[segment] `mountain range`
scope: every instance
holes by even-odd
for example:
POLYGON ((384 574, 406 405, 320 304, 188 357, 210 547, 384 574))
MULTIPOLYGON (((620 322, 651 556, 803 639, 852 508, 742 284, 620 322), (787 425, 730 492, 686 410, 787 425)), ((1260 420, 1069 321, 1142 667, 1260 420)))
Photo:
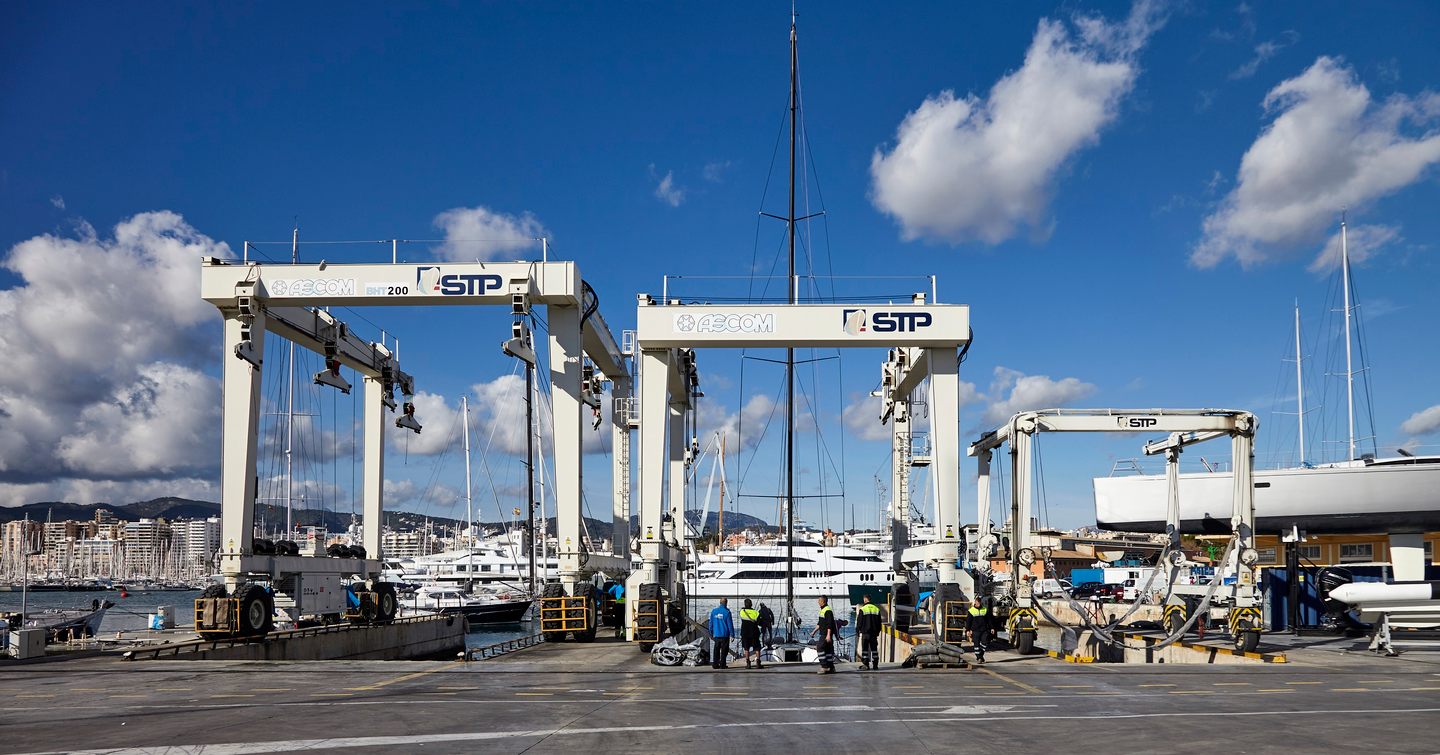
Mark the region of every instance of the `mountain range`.
MULTIPOLYGON (((221 516, 220 504, 176 497, 162 497, 150 500, 123 504, 100 503, 84 504, 69 502, 39 502, 17 507, 0 507, 0 523, 28 518, 37 521, 93 521, 97 509, 109 510, 119 521, 137 521, 141 519, 201 519, 221 516)), ((452 528, 462 526, 465 522, 452 518, 426 515, 400 510, 384 513, 386 527, 398 530, 416 530, 428 523, 435 527, 452 528)), ((297 526, 322 525, 329 532, 343 532, 350 525, 351 513, 313 509, 292 509, 291 520, 297 526)), ((732 532, 747 528, 770 530, 770 525, 757 517, 735 512, 725 512, 725 530, 732 532)), ((285 508, 269 504, 258 504, 256 518, 271 524, 271 530, 285 519, 285 508)), ((610 522, 585 517, 586 526, 592 535, 609 532, 610 522)), ((704 528, 712 533, 718 530, 719 512, 709 512, 704 528)), ((498 529, 511 523, 487 522, 481 526, 498 529)), ((698 512, 687 512, 687 517, 692 524, 698 519, 698 512)), ((631 516, 632 531, 639 528, 638 516, 631 516)), ((548 524, 549 533, 556 532, 553 518, 548 524)))

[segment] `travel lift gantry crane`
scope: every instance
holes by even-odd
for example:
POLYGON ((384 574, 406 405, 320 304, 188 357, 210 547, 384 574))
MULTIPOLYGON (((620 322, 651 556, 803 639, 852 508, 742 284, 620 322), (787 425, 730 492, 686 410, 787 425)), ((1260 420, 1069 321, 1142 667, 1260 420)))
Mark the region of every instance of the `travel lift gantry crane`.
MULTIPOLYGON (((259 264, 248 260, 248 242, 246 258, 239 264, 213 258, 201 261, 202 298, 219 307, 225 318, 225 382, 222 475, 222 572, 232 593, 248 578, 268 579, 275 593, 290 588, 295 577, 295 614, 334 614, 330 585, 358 575, 382 601, 385 588, 379 586, 383 500, 383 458, 382 405, 393 407, 388 391, 392 383, 412 392, 410 377, 396 370, 392 355, 381 346, 360 342, 326 312, 306 308, 341 306, 424 306, 505 305, 518 317, 538 303, 547 306, 554 451, 556 513, 561 589, 588 600, 582 610, 566 604, 566 621, 553 640, 572 632, 578 640, 594 637, 599 597, 590 581, 581 581, 582 569, 628 571, 628 502, 617 492, 613 501, 614 555, 589 554, 584 544, 581 502, 584 412, 599 399, 586 393, 587 357, 599 374, 610 380, 616 405, 628 396, 630 381, 627 364, 573 261, 483 263, 369 264, 259 264), (365 376, 363 504, 364 551, 368 558, 328 559, 257 554, 253 537, 256 455, 263 333, 267 329, 326 355, 328 372, 317 375, 317 381, 343 388, 334 359, 365 376), (310 593, 316 582, 327 585, 324 599, 310 593)), ((397 423, 418 432, 411 407, 397 423)), ((629 424, 616 422, 614 433, 628 432, 629 424)), ((232 598, 263 592, 246 588, 232 598)))
POLYGON ((990 524, 990 486, 992 454, 1008 441, 1012 463, 1007 476, 1011 481, 1010 541, 1007 547, 1013 604, 1007 622, 1011 643, 1023 654, 1034 651, 1040 611, 1033 595, 1033 580, 1044 577, 1049 550, 1033 546, 1030 522, 1034 492, 1034 435, 1040 432, 1170 432, 1169 437, 1146 444, 1145 454, 1166 454, 1168 487, 1165 563, 1156 566, 1171 569, 1163 624, 1172 638, 1177 638, 1192 622, 1187 597, 1209 599, 1217 595, 1229 603, 1228 626, 1237 649, 1248 652, 1256 648, 1263 625, 1255 565, 1259 557, 1254 545, 1253 443, 1259 420, 1248 411, 1211 409, 1051 409, 1018 413, 996 430, 986 433, 967 450, 978 462, 977 493, 981 534, 977 549, 979 569, 989 573, 989 560, 996 552, 1000 541, 990 524), (1184 446, 1226 436, 1231 438, 1234 479, 1231 519, 1231 544, 1216 574, 1233 566, 1237 580, 1227 585, 1175 585, 1174 574, 1184 562, 1179 517, 1178 459, 1184 446))
POLYGON ((934 563, 943 581, 960 590, 956 563, 962 551, 959 517, 958 350, 970 341, 969 306, 926 303, 924 295, 916 295, 910 303, 875 305, 813 304, 751 305, 684 305, 677 301, 661 303, 641 293, 637 310, 636 350, 639 354, 640 432, 640 554, 643 564, 627 581, 630 638, 647 651, 664 636, 665 620, 673 607, 683 612, 683 570, 685 557, 675 533, 683 503, 685 458, 689 440, 683 436, 684 414, 691 406, 699 384, 694 371, 694 348, 815 348, 900 347, 913 356, 893 395, 903 401, 928 373, 931 392, 933 478, 937 497, 937 541, 903 551, 905 564, 934 563))
POLYGON ((957 404, 948 421, 932 414, 931 439, 935 444, 916 454, 913 414, 915 391, 930 377, 929 405, 933 408, 946 397, 954 401, 958 364, 970 343, 968 338, 953 359, 948 355, 932 364, 932 350, 913 347, 892 347, 881 369, 881 389, 874 394, 881 398, 879 421, 891 423, 892 469, 891 532, 893 584, 891 588, 887 619, 898 631, 909 631, 915 597, 910 570, 926 562, 936 566, 938 579, 934 594, 936 610, 930 612, 934 637, 959 643, 964 630, 969 595, 974 595, 973 576, 957 569, 956 560, 966 547, 959 525, 958 456, 957 404), (939 548, 910 546, 911 502, 911 468, 915 466, 930 466, 937 505, 936 530, 941 536, 939 548), (952 556, 950 543, 958 544, 959 552, 952 556), (936 456, 938 449, 946 449, 943 457, 936 456))

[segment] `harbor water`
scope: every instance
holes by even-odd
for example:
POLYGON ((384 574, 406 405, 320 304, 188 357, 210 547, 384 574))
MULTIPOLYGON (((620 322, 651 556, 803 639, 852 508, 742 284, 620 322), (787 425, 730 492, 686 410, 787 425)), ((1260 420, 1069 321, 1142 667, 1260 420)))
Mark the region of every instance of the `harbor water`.
MULTIPOLYGON (((170 606, 173 610, 177 628, 194 626, 194 602, 201 592, 192 590, 158 591, 129 591, 124 598, 121 592, 112 590, 99 591, 43 591, 30 593, 26 602, 30 611, 50 609, 88 609, 94 600, 109 601, 116 605, 106 613, 101 626, 101 635, 111 637, 117 632, 138 631, 149 627, 149 616, 162 606, 170 606)), ((466 640, 467 646, 475 647, 497 643, 530 635, 537 631, 527 622, 473 626, 466 640)), ((21 608, 21 592, 0 592, 0 613, 19 612, 21 608)))

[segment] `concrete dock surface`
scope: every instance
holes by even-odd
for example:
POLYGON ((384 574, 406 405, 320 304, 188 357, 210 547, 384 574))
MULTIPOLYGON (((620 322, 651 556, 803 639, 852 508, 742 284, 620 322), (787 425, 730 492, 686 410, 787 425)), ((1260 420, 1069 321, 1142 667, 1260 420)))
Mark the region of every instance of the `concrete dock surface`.
POLYGON ((545 645, 484 662, 125 661, 100 657, 0 669, 0 752, 204 753, 208 755, 302 751, 559 753, 660 752, 952 752, 966 750, 1045 752, 1312 752, 1336 747, 1370 753, 1433 753, 1440 749, 1440 652, 1381 658, 1356 650, 1354 640, 1292 648, 1288 664, 1218 665, 1073 664, 1045 657, 991 653, 983 667, 960 670, 883 669, 867 673, 843 662, 836 674, 819 676, 812 667, 768 667, 763 670, 656 667, 632 645, 610 642, 545 645))

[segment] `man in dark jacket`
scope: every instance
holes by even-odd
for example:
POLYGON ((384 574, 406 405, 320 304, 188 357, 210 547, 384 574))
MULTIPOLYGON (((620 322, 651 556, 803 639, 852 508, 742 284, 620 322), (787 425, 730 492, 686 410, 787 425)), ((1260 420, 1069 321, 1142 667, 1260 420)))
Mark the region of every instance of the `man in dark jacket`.
POLYGON ((747 669, 752 668, 752 651, 754 656, 754 667, 763 669, 761 662, 760 619, 760 612, 753 607, 751 599, 745 598, 739 613, 741 619, 740 634, 742 651, 744 655, 747 669))
POLYGON ((835 642, 838 638, 839 627, 826 597, 819 597, 817 601, 819 606, 819 615, 816 629, 812 632, 811 637, 819 636, 818 649, 820 668, 819 674, 828 674, 835 673, 834 662, 834 652, 835 642))
POLYGON ((767 648, 773 644, 773 635, 775 620, 774 612, 763 602, 759 604, 759 624, 762 635, 762 641, 767 648))
POLYGON ((990 611, 978 594, 973 597, 971 605, 967 612, 966 632, 976 655, 977 662, 984 663, 984 658, 986 643, 989 638, 991 622, 990 611))
POLYGON ((869 595, 865 593, 862 597, 862 602, 857 608, 856 631, 860 641, 860 651, 861 669, 878 670, 878 635, 881 630, 881 612, 880 607, 872 603, 869 595))

